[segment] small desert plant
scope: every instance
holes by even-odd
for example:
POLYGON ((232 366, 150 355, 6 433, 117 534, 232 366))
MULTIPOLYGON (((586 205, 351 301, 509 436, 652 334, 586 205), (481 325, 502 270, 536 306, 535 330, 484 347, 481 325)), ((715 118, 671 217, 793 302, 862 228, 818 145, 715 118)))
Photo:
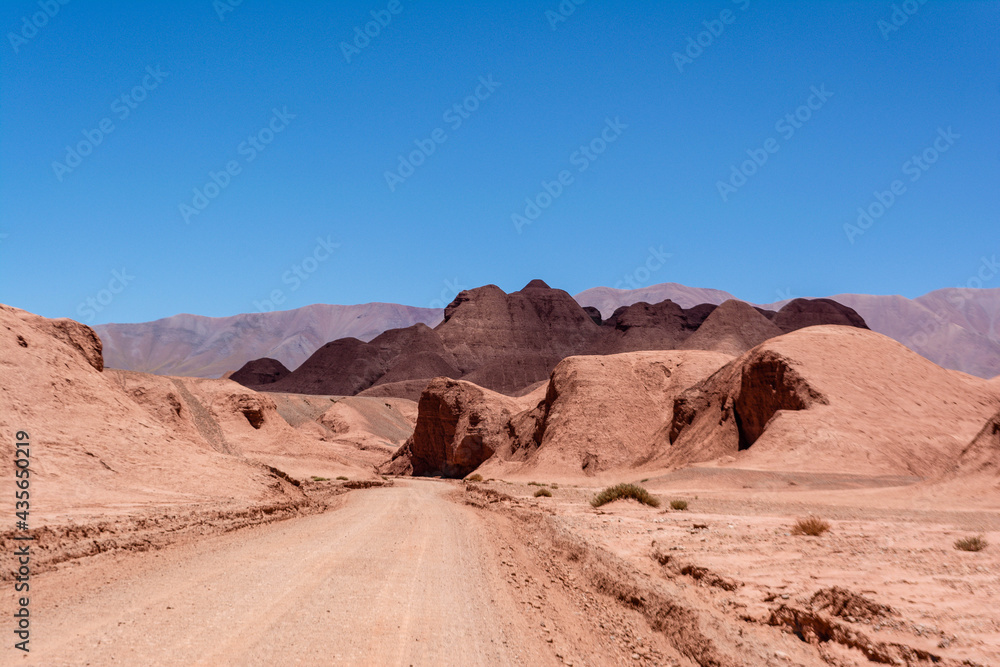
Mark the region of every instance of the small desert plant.
POLYGON ((329 478, 327 478, 319 476, 312 476, 312 480, 317 482, 324 481, 329 481, 329 478))
POLYGON ((649 481, 650 478, 643 478, 640 483, 644 483, 649 481))
POLYGON ((976 552, 981 551, 987 547, 988 545, 987 541, 980 535, 978 536, 970 537, 959 539, 954 543, 954 547, 959 550, 965 551, 976 552))
POLYGON ((465 478, 466 481, 477 482, 482 482, 483 478, 479 473, 475 473, 470 475, 465 478))
POLYGON ((653 496, 644 488, 635 484, 622 483, 605 489, 595 496, 591 501, 591 505, 595 508, 614 501, 625 499, 633 499, 655 508, 660 506, 660 500, 653 496))
POLYGON ((554 483, 553 482, 550 486, 550 488, 554 489, 558 489, 559 488, 558 484, 554 483))
POLYGON ((540 488, 534 492, 534 497, 552 497, 552 492, 544 488, 540 488))
POLYGON ((794 535, 819 536, 828 531, 831 526, 827 521, 815 516, 808 517, 799 519, 793 527, 791 532, 794 535))
POLYGON ((676 499, 670 501, 670 505, 671 509, 681 511, 686 510, 688 506, 688 502, 685 500, 676 499))
POLYGON ((527 484, 530 486, 535 486, 542 487, 546 486, 546 484, 532 481, 527 484))
POLYGON ((345 476, 339 476, 335 478, 338 480, 345 481, 347 481, 349 478, 345 476))

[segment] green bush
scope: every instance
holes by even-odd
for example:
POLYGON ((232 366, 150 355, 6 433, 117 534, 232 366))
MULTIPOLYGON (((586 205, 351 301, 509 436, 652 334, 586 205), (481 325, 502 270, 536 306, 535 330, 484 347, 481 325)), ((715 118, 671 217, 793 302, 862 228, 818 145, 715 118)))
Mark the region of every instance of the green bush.
POLYGON ((970 537, 957 540, 954 544, 954 548, 964 551, 977 552, 986 548, 988 544, 981 534, 978 536, 970 537))
POLYGON ((477 482, 482 482, 483 478, 479 473, 475 473, 470 475, 465 478, 466 481, 477 482))
POLYGON ((322 477, 320 476, 312 476, 312 480, 317 482, 322 481, 329 481, 329 478, 322 477))
POLYGON ((349 478, 345 476, 339 476, 335 479, 343 481, 347 481, 349 478))
POLYGON ((534 492, 534 497, 552 497, 552 493, 548 489, 540 488, 534 492))
POLYGON ((681 511, 688 509, 688 502, 685 500, 676 499, 678 500, 671 500, 670 505, 671 509, 681 511))
POLYGON ((622 483, 605 489, 595 496, 591 501, 591 505, 596 508, 608 503, 625 499, 633 499, 647 505, 655 508, 660 506, 660 501, 641 486, 634 484, 626 483, 622 483))

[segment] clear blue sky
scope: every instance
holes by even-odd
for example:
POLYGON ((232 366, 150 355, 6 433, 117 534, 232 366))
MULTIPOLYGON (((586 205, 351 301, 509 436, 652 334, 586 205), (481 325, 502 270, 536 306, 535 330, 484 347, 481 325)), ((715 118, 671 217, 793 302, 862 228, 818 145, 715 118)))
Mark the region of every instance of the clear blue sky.
MULTIPOLYGON (((674 282, 724 289, 753 302, 844 292, 917 294, 965 283, 1000 249, 1000 2, 911 1, 894 19, 892 2, 636 2, 588 0, 558 22, 559 0, 523 2, 273 2, 246 0, 219 17, 222 0, 180 0, 176 2, 10 0, 0 11, 0 207, 0 301, 48 316, 69 316, 89 323, 143 321, 185 312, 217 316, 257 310, 278 290, 282 309, 317 303, 397 302, 428 307, 451 299, 455 289, 494 282, 510 292, 537 276, 572 293, 594 286, 674 282), (891 193, 894 180, 900 195, 858 235, 845 232, 863 206, 879 213, 875 191, 891 193), (512 214, 526 215, 528 197, 548 206, 529 224, 514 225, 512 214), (419 147, 435 147, 412 172, 398 161, 419 147), (731 171, 753 156, 768 159, 743 181, 731 171), (225 185, 199 201, 212 172, 225 185), (651 260, 650 247, 671 257, 651 260)), ((1000 287, 1000 274, 983 285, 1000 287)))

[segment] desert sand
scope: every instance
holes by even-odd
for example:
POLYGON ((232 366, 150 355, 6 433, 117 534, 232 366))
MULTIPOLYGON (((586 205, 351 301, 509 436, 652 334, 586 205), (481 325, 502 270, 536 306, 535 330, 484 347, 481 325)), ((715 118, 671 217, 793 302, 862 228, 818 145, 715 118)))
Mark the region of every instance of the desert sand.
MULTIPOLYGON (((322 357, 378 368, 347 395, 281 391, 286 375, 278 364, 262 363, 246 372, 282 377, 255 390, 230 380, 164 376, 105 368, 101 340, 86 326, 0 306, 0 425, 6 436, 3 475, 14 480, 14 433, 26 430, 32 440, 30 529, 0 531, 0 548, 11 554, 25 534, 31 536, 31 653, 3 646, 0 663, 32 665, 130 664, 159 665, 331 664, 454 665, 1000 665, 1000 384, 941 367, 857 321, 809 326, 810 317, 842 317, 847 310, 790 309, 792 323, 735 301, 704 309, 642 304, 618 313, 605 335, 651 342, 654 321, 671 322, 693 348, 575 354, 559 335, 603 324, 544 285, 531 284, 515 299, 489 288, 470 312, 468 295, 453 305, 439 330, 418 324, 366 342, 332 342, 322 357), (622 482, 641 485, 659 501, 657 508, 628 499, 592 507, 600 490, 622 482), (463 378, 397 379, 437 368, 435 359, 511 388, 506 394, 463 378), (795 535, 795 522, 810 515, 829 524, 819 536, 795 535), (958 550, 955 541, 979 535, 989 545, 981 551, 958 550), (484 363, 493 340, 506 347, 484 363), (525 365, 505 367, 525 347, 525 365), (525 382, 551 363, 544 379, 525 382)), ((5 609, 15 609, 14 570, 7 569, 5 609)), ((11 495, 1 505, 13 517, 11 495)), ((322 364, 311 375, 322 385, 322 364)))

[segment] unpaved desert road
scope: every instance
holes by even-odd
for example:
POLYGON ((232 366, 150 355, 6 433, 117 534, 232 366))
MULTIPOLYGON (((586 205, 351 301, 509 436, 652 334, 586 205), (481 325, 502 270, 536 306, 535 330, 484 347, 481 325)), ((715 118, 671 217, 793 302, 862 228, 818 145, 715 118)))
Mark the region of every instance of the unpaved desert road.
POLYGON ((347 494, 341 507, 328 512, 208 538, 196 544, 176 545, 158 552, 110 557, 41 575, 32 581, 32 652, 26 657, 6 643, 2 648, 3 664, 76 665, 469 665, 544 664, 553 660, 535 633, 524 627, 520 607, 496 570, 489 525, 473 509, 446 498, 457 487, 440 481, 411 481, 347 494))

